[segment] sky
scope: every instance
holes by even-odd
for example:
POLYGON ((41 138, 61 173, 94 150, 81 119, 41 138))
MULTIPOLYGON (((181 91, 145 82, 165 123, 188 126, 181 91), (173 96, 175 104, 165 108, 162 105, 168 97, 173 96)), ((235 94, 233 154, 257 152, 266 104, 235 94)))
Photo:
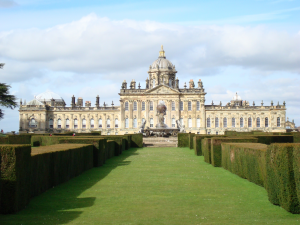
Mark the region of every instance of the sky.
MULTIPOLYGON (((286 102, 287 116, 290 120, 294 119, 296 126, 300 126, 300 0, 223 0, 147 1, 139 0, 111 1, 48 0, 0 0, 0 62, 5 63, 4 68, 0 70, 0 82, 11 85, 10 93, 16 96, 18 101, 30 101, 37 95, 47 90, 53 91, 61 96, 69 107, 72 94, 77 98, 82 97, 84 101, 91 101, 94 106, 96 96, 100 95, 100 103, 119 105, 119 92, 123 79, 129 83, 134 78, 144 89, 149 67, 157 58, 160 46, 164 46, 166 56, 176 67, 180 88, 191 79, 202 80, 206 93, 206 104, 228 103, 237 91, 243 100, 260 105, 262 101, 267 105, 286 102)), ((19 117, 18 108, 13 110, 2 108, 5 114, 4 119, 0 120, 0 127, 4 132, 19 131, 19 117)))

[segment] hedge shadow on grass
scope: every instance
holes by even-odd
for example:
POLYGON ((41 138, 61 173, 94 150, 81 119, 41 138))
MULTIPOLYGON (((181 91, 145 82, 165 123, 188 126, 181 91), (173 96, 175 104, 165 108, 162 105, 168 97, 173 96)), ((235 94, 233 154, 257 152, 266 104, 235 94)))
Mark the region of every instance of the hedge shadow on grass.
POLYGON ((102 167, 95 167, 68 181, 53 188, 34 198, 32 198, 27 208, 14 214, 2 215, 0 213, 0 224, 50 224, 48 225, 57 224, 66 224, 71 222, 77 218, 82 214, 82 211, 76 209, 84 208, 93 206, 96 199, 96 197, 80 198, 78 197, 81 193, 90 188, 108 175, 111 171, 120 166, 126 166, 130 164, 130 161, 125 160, 130 156, 139 154, 135 152, 139 149, 137 148, 132 148, 123 152, 122 155, 108 159, 102 167))

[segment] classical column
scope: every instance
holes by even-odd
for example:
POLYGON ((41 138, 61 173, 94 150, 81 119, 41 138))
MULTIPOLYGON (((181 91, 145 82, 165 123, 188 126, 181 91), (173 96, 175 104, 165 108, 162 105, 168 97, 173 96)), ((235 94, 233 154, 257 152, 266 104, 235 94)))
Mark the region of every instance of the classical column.
POLYGON ((129 100, 129 129, 132 129, 133 127, 133 100, 129 100))
POLYGON ((180 120, 181 115, 180 114, 180 105, 179 104, 180 100, 178 99, 179 100, 175 100, 175 112, 176 110, 175 116, 175 120, 180 120))
POLYGON ((150 101, 148 100, 146 100, 145 103, 145 112, 146 116, 145 117, 147 126, 150 127, 150 122, 149 115, 150 111, 149 113, 150 106, 149 108, 150 101))
POLYGON ((184 116, 185 114, 184 123, 186 130, 189 126, 188 121, 188 100, 184 100, 183 102, 184 116))
POLYGON ((172 127, 171 115, 172 111, 171 104, 172 104, 172 100, 168 100, 167 103, 167 110, 168 114, 167 117, 168 117, 167 121, 167 125, 170 127, 172 127))
POLYGON ((70 130, 74 130, 74 121, 73 114, 70 115, 69 124, 69 128, 70 130))
POLYGON ((80 131, 82 128, 82 114, 79 114, 78 128, 80 131))
POLYGON ((57 122, 58 118, 57 114, 54 114, 53 117, 53 129, 57 129, 57 122))
POLYGON ((99 117, 97 113, 94 117, 94 127, 95 129, 99 129, 99 117))
POLYGON ((61 128, 64 129, 65 129, 65 113, 62 114, 61 128))
POLYGON ((201 129, 206 129, 206 118, 205 103, 205 99, 200 99, 200 109, 201 113, 200 126, 201 129))
POLYGON ((154 118, 153 117, 154 120, 154 128, 155 128, 158 122, 157 114, 157 110, 158 100, 157 99, 153 101, 153 108, 154 114, 153 112, 154 118))
POLYGON ((90 129, 90 121, 91 117, 90 119, 90 114, 88 114, 86 120, 86 129, 90 129))
POLYGON ((112 116, 111 121, 111 128, 114 129, 115 129, 115 117, 113 113, 112 115, 111 118, 112 116))
POLYGON ((120 100, 120 114, 121 116, 119 124, 120 128, 123 129, 125 128, 125 116, 124 101, 122 100, 120 100))
POLYGON ((141 100, 137 100, 137 105, 138 103, 137 108, 138 111, 137 112, 138 128, 141 124, 141 118, 142 120, 141 115, 142 110, 141 105, 142 101, 141 100))
POLYGON ((106 113, 103 114, 102 123, 102 129, 105 131, 107 131, 107 126, 106 128, 107 124, 107 118, 106 113))

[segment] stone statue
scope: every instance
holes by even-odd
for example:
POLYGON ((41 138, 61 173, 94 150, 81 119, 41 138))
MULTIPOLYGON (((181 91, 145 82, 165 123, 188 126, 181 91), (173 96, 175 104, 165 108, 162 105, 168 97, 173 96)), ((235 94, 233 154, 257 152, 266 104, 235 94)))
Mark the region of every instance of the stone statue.
POLYGON ((167 107, 165 105, 163 101, 161 101, 157 107, 157 114, 159 123, 156 126, 156 128, 166 128, 167 126, 168 125, 164 124, 164 117, 166 114, 167 107))
POLYGON ((177 126, 177 127, 180 131, 178 132, 182 133, 185 133, 185 125, 181 125, 180 121, 178 120, 176 120, 177 126))
POLYGON ((146 120, 145 120, 140 127, 139 133, 144 133, 145 123, 146 125, 146 120))

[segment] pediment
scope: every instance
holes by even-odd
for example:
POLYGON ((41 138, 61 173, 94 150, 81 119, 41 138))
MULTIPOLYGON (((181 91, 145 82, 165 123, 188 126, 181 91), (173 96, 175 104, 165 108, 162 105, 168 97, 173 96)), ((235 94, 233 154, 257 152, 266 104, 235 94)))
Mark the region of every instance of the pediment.
POLYGON ((178 90, 171 88, 168 86, 162 84, 157 86, 156 87, 146 91, 145 94, 179 94, 180 92, 178 90))

